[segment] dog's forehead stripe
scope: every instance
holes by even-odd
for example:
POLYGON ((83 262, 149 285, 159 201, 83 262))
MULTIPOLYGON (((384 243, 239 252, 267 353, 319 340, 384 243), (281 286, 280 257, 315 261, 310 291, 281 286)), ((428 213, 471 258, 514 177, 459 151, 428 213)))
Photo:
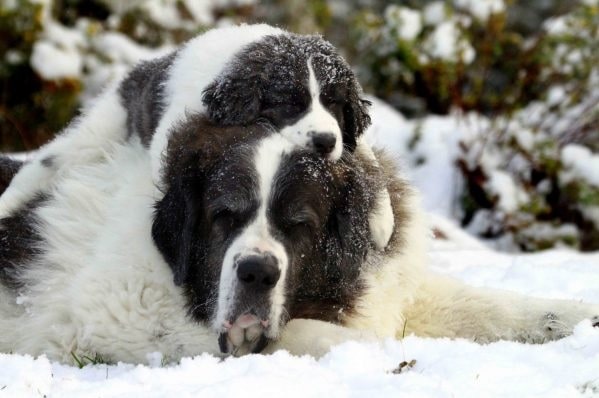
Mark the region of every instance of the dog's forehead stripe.
POLYGON ((294 144, 279 134, 275 134, 262 139, 259 143, 255 153, 255 164, 259 187, 260 199, 260 211, 261 215, 265 214, 267 209, 271 192, 275 177, 280 167, 281 161, 284 155, 293 149, 294 144))
POLYGON ((319 99, 320 89, 318 81, 315 75, 314 70, 312 64, 312 58, 310 58, 307 63, 309 74, 309 85, 310 95, 312 98, 312 102, 320 100, 319 99))

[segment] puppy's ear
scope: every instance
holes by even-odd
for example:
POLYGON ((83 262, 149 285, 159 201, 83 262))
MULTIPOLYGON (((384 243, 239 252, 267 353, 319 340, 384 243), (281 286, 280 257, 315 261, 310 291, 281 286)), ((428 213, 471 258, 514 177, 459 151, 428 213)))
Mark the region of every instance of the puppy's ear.
POLYGON ((193 261, 198 250, 197 245, 201 244, 201 240, 197 235, 201 221, 199 197, 196 193, 200 186, 198 181, 179 178, 172 183, 165 195, 155 206, 154 221, 152 227, 152 236, 155 243, 162 255, 173 271, 175 284, 179 286, 188 280, 190 273, 190 266, 193 261))
POLYGON ((348 101, 344 107, 343 112, 344 124, 343 139, 344 145, 351 151, 355 150, 357 138, 362 135, 371 123, 370 117, 368 113, 368 108, 371 104, 370 101, 360 98, 358 85, 356 81, 354 88, 350 92, 348 101))
POLYGON ((204 90, 202 99, 211 120, 220 125, 245 125, 254 121, 259 115, 261 103, 260 77, 252 74, 248 74, 241 77, 226 77, 218 78, 204 90))

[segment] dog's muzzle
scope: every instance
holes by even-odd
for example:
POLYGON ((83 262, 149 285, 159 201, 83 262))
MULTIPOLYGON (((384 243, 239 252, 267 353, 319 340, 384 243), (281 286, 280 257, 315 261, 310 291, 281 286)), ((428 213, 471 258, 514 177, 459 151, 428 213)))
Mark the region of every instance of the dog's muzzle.
POLYGON ((277 260, 272 254, 264 253, 258 255, 253 255, 239 260, 236 264, 237 290, 235 294, 236 298, 234 306, 230 309, 228 315, 222 325, 222 331, 219 335, 218 341, 221 352, 226 354, 241 355, 247 353, 259 353, 265 348, 269 341, 270 319, 272 308, 272 291, 279 281, 281 273, 277 260))

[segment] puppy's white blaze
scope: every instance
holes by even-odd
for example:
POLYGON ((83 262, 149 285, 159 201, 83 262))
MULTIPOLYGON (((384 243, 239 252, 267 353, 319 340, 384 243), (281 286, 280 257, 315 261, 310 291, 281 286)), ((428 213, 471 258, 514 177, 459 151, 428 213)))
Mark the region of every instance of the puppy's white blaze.
POLYGON ((280 277, 278 282, 271 292, 271 309, 269 322, 271 337, 276 337, 279 332, 279 321, 282 313, 285 300, 284 284, 288 265, 288 258, 284 246, 271 235, 267 214, 273 183, 281 162, 282 157, 293 149, 294 144, 290 142, 280 135, 276 134, 263 139, 256 149, 254 156, 254 162, 258 178, 258 187, 260 198, 260 206, 254 219, 233 242, 226 252, 222 267, 220 281, 216 315, 213 326, 218 331, 222 330, 224 322, 229 321, 234 322, 234 319, 226 319, 229 314, 230 308, 235 299, 237 283, 235 259, 245 257, 258 252, 267 252, 275 256, 280 270, 280 277))
POLYGON ((306 114, 294 124, 284 127, 281 131, 282 135, 298 146, 308 148, 312 147, 312 137, 311 132, 320 133, 330 133, 336 136, 336 142, 333 151, 327 156, 329 160, 336 161, 341 157, 343 149, 342 134, 337 119, 320 103, 320 86, 313 69, 311 59, 309 59, 307 64, 308 70, 308 83, 311 99, 310 106, 306 114))

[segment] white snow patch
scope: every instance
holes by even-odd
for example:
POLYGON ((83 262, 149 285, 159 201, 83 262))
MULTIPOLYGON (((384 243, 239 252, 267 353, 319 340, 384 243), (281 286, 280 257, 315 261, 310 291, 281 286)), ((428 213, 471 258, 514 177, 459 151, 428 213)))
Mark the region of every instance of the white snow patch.
POLYGON ((599 188, 599 154, 595 154, 588 148, 574 144, 568 144, 562 150, 561 157, 566 169, 561 175, 562 182, 567 182, 573 179, 578 178, 586 181, 592 185, 599 188))
POLYGON ((554 86, 549 89, 549 91, 547 95, 547 102, 549 106, 555 105, 559 105, 561 103, 567 98, 567 94, 563 86, 554 86))
POLYGON ((511 175, 501 170, 493 170, 490 174, 489 179, 486 184, 489 191, 490 192, 498 197, 498 208, 503 210, 508 213, 516 211, 522 203, 526 202, 528 198, 526 194, 518 188, 511 175))
POLYGON ((544 22, 543 26, 547 33, 554 35, 560 35, 568 33, 569 29, 566 18, 562 16, 563 17, 557 17, 551 18, 544 22))
POLYGON ((475 57, 475 51, 471 45, 462 35, 455 21, 451 20, 440 23, 425 41, 423 45, 425 50, 431 57, 443 59, 455 62, 462 61, 467 64, 472 62, 475 57))
POLYGON ((76 29, 70 29, 52 20, 48 20, 44 25, 43 37, 52 42, 59 47, 71 51, 76 51, 79 49, 87 47, 86 43, 86 39, 83 33, 76 29))
POLYGON ((387 24, 392 26, 397 30, 397 34, 401 39, 410 41, 415 39, 422 30, 422 18, 420 12, 404 7, 394 5, 390 5, 385 10, 385 17, 387 24))
POLYGON ((439 24, 446 19, 445 3, 441 1, 435 1, 426 5, 423 11, 423 20, 426 25, 435 25, 439 24))
POLYGON ((445 116, 430 116, 417 120, 407 120, 398 112, 390 106, 377 98, 369 97, 373 104, 370 110, 372 124, 365 135, 366 141, 374 147, 384 149, 393 156, 402 172, 423 194, 423 206, 429 211, 450 218, 455 213, 457 193, 460 191, 461 177, 455 163, 460 151, 460 141, 469 139, 483 131, 487 123, 485 119, 473 114, 462 115, 455 113, 445 116))
POLYGON ((63 49, 48 41, 44 40, 40 40, 34 44, 30 62, 32 67, 40 76, 46 80, 53 80, 67 78, 79 78, 81 74, 83 62, 79 53, 68 49, 63 49))
POLYGON ((454 4, 458 7, 467 10, 474 16, 478 19, 484 22, 488 19, 491 14, 496 14, 505 11, 505 4, 503 0, 454 0, 454 4))
POLYGON ((99 35, 92 41, 93 47, 104 55, 108 57, 113 61, 119 63, 123 63, 130 66, 142 60, 150 59, 165 54, 172 49, 169 47, 162 47, 158 49, 150 49, 144 46, 138 44, 125 35, 117 32, 108 32, 99 35))

